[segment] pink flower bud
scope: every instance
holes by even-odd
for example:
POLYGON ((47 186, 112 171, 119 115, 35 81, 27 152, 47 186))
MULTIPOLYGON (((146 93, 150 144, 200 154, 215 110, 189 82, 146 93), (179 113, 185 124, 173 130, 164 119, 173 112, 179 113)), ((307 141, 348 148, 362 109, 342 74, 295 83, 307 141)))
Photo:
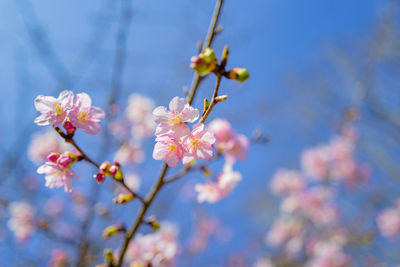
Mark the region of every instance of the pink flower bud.
POLYGON ((105 181, 105 177, 106 177, 105 175, 101 173, 96 173, 98 174, 94 175, 94 178, 98 181, 96 182, 101 183, 105 181))
POLYGON ((60 156, 60 154, 56 153, 51 153, 51 154, 47 156, 49 157, 47 157, 49 161, 56 163, 58 159, 60 156))
POLYGON ((114 161, 114 165, 119 168, 121 167, 120 163, 118 162, 120 161, 114 161))
POLYGON ((72 161, 69 155, 66 154, 62 154, 62 156, 61 154, 57 160, 57 164, 63 167, 67 167, 72 161))
POLYGON ((71 134, 75 132, 76 128, 70 121, 66 121, 63 126, 65 130, 66 130, 68 134, 71 134))
POLYGON ((115 176, 117 174, 119 167, 118 167, 114 165, 112 165, 109 169, 110 174, 113 176, 115 176))
POLYGON ((107 161, 106 161, 102 163, 99 168, 101 172, 105 173, 106 172, 108 171, 110 167, 110 163, 107 161))

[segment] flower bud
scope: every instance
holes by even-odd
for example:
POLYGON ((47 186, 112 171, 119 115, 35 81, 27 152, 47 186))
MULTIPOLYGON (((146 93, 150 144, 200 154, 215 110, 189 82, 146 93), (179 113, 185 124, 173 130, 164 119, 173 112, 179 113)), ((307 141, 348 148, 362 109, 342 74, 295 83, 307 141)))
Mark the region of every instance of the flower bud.
POLYGON ((134 195, 130 194, 124 194, 122 193, 120 194, 113 200, 115 204, 124 204, 130 202, 134 197, 134 195))
POLYGON ((111 165, 110 162, 106 161, 102 163, 99 168, 102 173, 104 173, 108 172, 109 169, 111 165))
POLYGON ((200 74, 198 75, 203 75, 207 73, 208 66, 203 58, 197 56, 193 56, 191 59, 191 62, 190 67, 195 70, 200 74))
POLYGON ((54 163, 56 163, 58 159, 60 156, 60 154, 56 153, 51 153, 51 154, 47 156, 48 160, 54 163))
POLYGON ((67 132, 67 134, 71 135, 72 134, 75 132, 76 128, 70 121, 66 121, 63 126, 64 128, 67 132))
POLYGON ((113 176, 115 176, 117 173, 119 168, 117 166, 113 165, 109 168, 109 173, 113 176))
POLYGON ((222 96, 218 96, 214 99, 218 102, 221 102, 226 100, 228 97, 227 95, 220 95, 222 96))
POLYGON ((113 253, 111 249, 105 249, 104 252, 104 257, 107 263, 112 265, 114 260, 114 258, 113 253))
POLYGON ((197 56, 193 56, 191 59, 191 63, 190 66, 195 70, 196 70, 199 75, 204 75, 208 73, 210 73, 214 71, 218 64, 218 62, 216 58, 215 57, 214 51, 210 48, 206 48, 204 51, 197 56))
POLYGON ((205 62, 208 64, 214 61, 215 60, 215 56, 214 51, 210 48, 205 48, 204 52, 200 54, 204 55, 202 56, 205 62))
POLYGON ((248 72, 247 69, 241 68, 235 68, 232 70, 228 71, 226 77, 230 79, 234 79, 240 82, 244 82, 245 81, 250 77, 248 72))
POLYGON ((59 158, 58 158, 56 163, 61 166, 64 167, 71 167, 69 166, 72 162, 72 161, 69 155, 65 154, 61 154, 59 158))
POLYGON ((154 231, 158 231, 160 229, 160 225, 155 216, 151 216, 148 221, 148 223, 152 228, 154 231))
POLYGON ((107 239, 108 238, 113 235, 117 234, 126 230, 124 226, 121 224, 119 225, 112 225, 105 228, 103 232, 103 238, 107 239))
POLYGON ((99 172, 98 174, 97 172, 97 174, 93 176, 97 181, 97 183, 101 183, 105 181, 105 177, 106 177, 104 174, 99 172))

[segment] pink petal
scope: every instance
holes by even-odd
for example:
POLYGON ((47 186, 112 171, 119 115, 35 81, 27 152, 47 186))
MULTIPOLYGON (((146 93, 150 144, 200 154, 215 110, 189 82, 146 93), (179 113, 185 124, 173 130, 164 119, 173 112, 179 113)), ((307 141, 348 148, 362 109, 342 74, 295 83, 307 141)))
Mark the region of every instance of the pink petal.
POLYGON ((43 126, 51 124, 54 119, 54 117, 52 116, 50 116, 43 114, 41 115, 36 118, 35 117, 34 123, 35 123, 40 126, 43 126))
POLYGON ((180 113, 184 110, 186 103, 187 105, 187 100, 184 98, 180 98, 176 96, 176 97, 173 98, 169 104, 169 108, 171 111, 175 111, 176 113, 180 113))
POLYGON ((105 117, 105 113, 101 108, 95 107, 91 107, 90 114, 91 120, 97 122, 98 122, 104 119, 105 117))
POLYGON ((85 93, 81 93, 76 95, 75 104, 79 109, 91 108, 91 102, 92 104, 90 96, 85 93))
POLYGON ((170 114, 164 106, 160 106, 154 109, 152 114, 153 114, 154 121, 157 123, 160 123, 168 120, 170 116, 170 114))
POLYGON ((52 112, 53 112, 54 105, 57 104, 57 99, 51 96, 48 96, 40 95, 35 98, 34 103, 36 110, 44 114, 46 114, 52 112))

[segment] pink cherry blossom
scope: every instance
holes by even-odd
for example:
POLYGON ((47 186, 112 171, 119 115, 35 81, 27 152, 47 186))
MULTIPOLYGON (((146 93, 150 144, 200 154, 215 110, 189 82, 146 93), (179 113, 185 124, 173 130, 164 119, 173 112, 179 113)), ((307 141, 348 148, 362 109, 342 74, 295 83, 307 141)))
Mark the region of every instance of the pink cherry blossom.
POLYGON ((273 224, 269 232, 266 237, 266 241, 268 245, 275 247, 282 246, 286 242, 290 241, 291 239, 295 239, 303 236, 304 226, 301 221, 291 217, 288 218, 280 217, 273 224))
POLYGON ((175 131, 176 128, 186 127, 185 123, 191 123, 197 120, 199 116, 199 111, 189 105, 186 99, 177 97, 174 97, 169 104, 169 111, 163 106, 158 107, 153 110, 153 114, 154 120, 158 125, 156 129, 156 135, 167 133, 172 130, 175 131))
POLYGON ((207 182, 204 184, 196 184, 195 187, 195 191, 198 192, 197 201, 197 202, 201 203, 204 202, 215 203, 219 201, 223 196, 223 192, 219 186, 217 182, 207 182))
POLYGON ((219 176, 217 182, 208 181, 204 184, 195 184, 195 191, 198 192, 197 201, 200 203, 204 202, 215 203, 221 199, 229 195, 232 191, 236 185, 241 179, 242 177, 239 172, 233 171, 232 164, 228 162, 224 166, 223 172, 219 176))
POLYGON ((183 146, 175 136, 169 134, 165 134, 165 135, 158 136, 155 141, 157 142, 155 145, 153 152, 153 158, 157 160, 165 160, 168 165, 168 166, 172 167, 177 165, 178 161, 182 160, 185 152, 183 146))
POLYGON ((105 118, 105 114, 103 110, 97 107, 92 106, 92 102, 90 97, 85 93, 80 93, 75 96, 74 104, 73 107, 69 113, 69 118, 72 124, 76 127, 81 129, 87 133, 92 134, 96 134, 101 131, 101 127, 99 122, 105 118))
POLYGON ((32 137, 28 150, 28 155, 31 160, 35 163, 41 163, 46 160, 48 155, 52 153, 60 153, 64 152, 68 149, 73 148, 67 143, 52 129, 51 131, 47 131, 43 133, 35 133, 32 137))
POLYGON ((11 202, 9 205, 9 212, 11 217, 8 222, 8 226, 10 230, 14 232, 16 238, 20 241, 25 241, 35 230, 35 221, 34 223, 35 210, 33 206, 26 202, 21 201, 19 202, 11 202))
POLYGON ((271 186, 272 192, 279 195, 280 194, 288 194, 296 192, 298 192, 304 189, 306 185, 305 181, 301 173, 297 171, 292 171, 284 169, 279 169, 273 177, 272 179, 271 186))
POLYGON ((51 188, 58 188, 64 186, 66 192, 72 192, 72 178, 77 177, 74 172, 70 169, 66 167, 64 167, 52 162, 47 162, 41 166, 37 169, 37 173, 41 174, 45 174, 46 183, 45 186, 51 188))
POLYGON ((216 138, 215 144, 218 150, 223 153, 227 161, 234 162, 238 159, 243 160, 246 158, 246 153, 250 143, 247 137, 243 135, 236 133, 231 127, 230 123, 223 119, 215 119, 208 125, 207 129, 213 133, 216 138))
POLYGON ((117 151, 115 155, 114 159, 122 164, 138 163, 142 163, 145 159, 145 155, 141 148, 139 143, 131 142, 127 142, 122 145, 117 151))
POLYGON ((64 267, 68 266, 70 261, 69 260, 68 255, 64 250, 60 249, 54 249, 51 254, 51 257, 49 263, 49 267, 64 267))
POLYGON ((216 139, 212 133, 204 129, 204 124, 200 123, 194 125, 191 133, 183 138, 182 142, 186 151, 187 151, 183 158, 183 164, 191 163, 190 162, 195 159, 204 160, 209 160, 213 155, 213 145, 216 139))
POLYGON ((387 238, 394 240, 395 239, 399 236, 400 232, 400 210, 397 208, 391 208, 383 210, 379 215, 378 214, 377 223, 378 227, 382 235, 387 238))
POLYGON ((155 105, 153 100, 152 99, 139 94, 134 93, 130 95, 128 101, 128 105, 125 111, 125 115, 128 120, 132 123, 136 123, 140 122, 145 118, 150 115, 151 117, 152 109, 153 111, 155 105))
POLYGON ((220 188, 224 193, 225 196, 229 194, 237 184, 242 179, 242 175, 238 172, 233 170, 233 167, 231 163, 228 162, 224 164, 223 171, 219 177, 218 178, 218 184, 220 188))
POLYGON ((41 95, 37 96, 34 102, 35 107, 38 112, 43 113, 33 121, 40 126, 42 126, 53 124, 54 126, 58 126, 62 124, 65 120, 67 116, 68 110, 71 108, 73 100, 73 92, 64 90, 60 93, 57 99, 51 96, 45 96, 41 95))
POLYGON ((173 225, 169 223, 163 222, 159 231, 150 234, 142 235, 138 234, 130 244, 126 253, 126 261, 132 263, 140 264, 142 266, 146 266, 150 265, 156 267, 163 267, 174 266, 174 260, 179 251, 179 247, 177 238, 178 234, 177 228, 173 225))

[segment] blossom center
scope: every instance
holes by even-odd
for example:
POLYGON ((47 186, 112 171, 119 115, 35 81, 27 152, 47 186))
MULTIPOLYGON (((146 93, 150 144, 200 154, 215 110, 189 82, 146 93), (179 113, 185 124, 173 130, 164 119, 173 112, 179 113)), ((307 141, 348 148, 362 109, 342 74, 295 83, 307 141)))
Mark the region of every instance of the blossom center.
POLYGON ((78 120, 84 121, 88 120, 88 113, 86 112, 80 112, 78 116, 78 120))
POLYGON ((56 104, 55 108, 55 112, 57 116, 61 116, 64 112, 62 107, 58 104, 56 104))

